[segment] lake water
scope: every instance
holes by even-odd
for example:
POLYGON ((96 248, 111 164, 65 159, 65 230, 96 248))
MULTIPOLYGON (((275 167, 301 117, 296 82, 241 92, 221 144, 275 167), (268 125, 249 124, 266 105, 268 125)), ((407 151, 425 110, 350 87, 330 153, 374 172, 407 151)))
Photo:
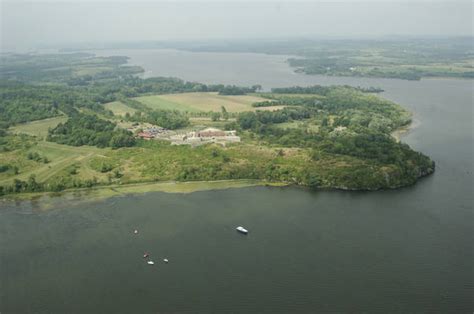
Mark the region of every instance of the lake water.
POLYGON ((120 50, 98 52, 105 55, 128 55, 132 64, 143 65, 148 76, 173 76, 202 82, 245 85, 260 84, 266 88, 297 85, 326 84, 342 84, 383 87, 385 91, 382 96, 400 103, 415 113, 416 127, 401 139, 437 162, 437 171, 414 186, 398 190, 373 192, 310 191, 299 188, 277 188, 261 187, 178 194, 155 193, 113 198, 98 202, 70 205, 65 202, 51 210, 41 211, 32 203, 1 204, 0 212, 0 313, 61 313, 252 312, 399 312, 473 313, 473 201, 473 84, 467 80, 434 79, 415 81, 309 76, 293 73, 284 61, 286 57, 251 54, 198 53, 163 50, 120 50), (156 264, 149 267, 142 257, 144 251, 149 251, 156 264), (240 224, 251 230, 248 236, 237 234, 234 229, 240 224), (160 261, 165 257, 171 261, 168 265, 160 261), (131 232, 136 228, 140 230, 137 236, 131 232))

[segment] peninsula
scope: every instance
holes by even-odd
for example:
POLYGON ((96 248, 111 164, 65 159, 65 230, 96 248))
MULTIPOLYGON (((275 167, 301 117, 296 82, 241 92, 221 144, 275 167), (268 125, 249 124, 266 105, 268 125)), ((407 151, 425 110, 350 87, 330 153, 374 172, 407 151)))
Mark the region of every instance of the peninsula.
POLYGON ((291 184, 319 188, 370 190, 397 188, 413 184, 420 178, 434 172, 434 162, 428 157, 395 140, 390 133, 411 123, 411 114, 399 105, 378 96, 376 88, 363 89, 346 86, 320 86, 277 88, 264 92, 259 84, 248 87, 204 84, 163 77, 143 79, 136 76, 144 69, 126 65, 127 57, 100 57, 85 53, 2 55, 0 90, 0 196, 22 193, 37 193, 142 183, 236 180, 256 180, 260 182, 291 184))

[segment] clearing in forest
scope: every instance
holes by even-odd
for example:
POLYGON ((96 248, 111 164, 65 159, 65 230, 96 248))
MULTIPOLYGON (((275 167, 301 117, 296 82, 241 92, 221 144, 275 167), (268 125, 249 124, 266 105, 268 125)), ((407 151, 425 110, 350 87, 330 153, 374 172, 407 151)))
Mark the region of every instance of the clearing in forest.
POLYGON ((19 134, 24 134, 41 137, 46 137, 48 133, 48 129, 56 127, 60 123, 66 122, 68 118, 65 116, 59 116, 57 117, 50 118, 19 124, 14 126, 9 129, 12 133, 19 134))
POLYGON ((252 105, 254 103, 269 100, 264 98, 250 95, 220 95, 214 92, 198 92, 194 93, 184 93, 146 96, 138 97, 134 99, 153 109, 164 109, 185 111, 192 112, 209 111, 220 112, 223 105, 228 112, 237 112, 261 110, 275 110, 280 109, 284 106, 278 106, 254 108, 252 105))
POLYGON ((115 114, 113 115, 121 116, 125 116, 126 113, 129 113, 131 115, 135 113, 136 111, 135 109, 128 106, 119 101, 116 101, 112 102, 104 104, 104 108, 108 110, 110 110, 115 114))

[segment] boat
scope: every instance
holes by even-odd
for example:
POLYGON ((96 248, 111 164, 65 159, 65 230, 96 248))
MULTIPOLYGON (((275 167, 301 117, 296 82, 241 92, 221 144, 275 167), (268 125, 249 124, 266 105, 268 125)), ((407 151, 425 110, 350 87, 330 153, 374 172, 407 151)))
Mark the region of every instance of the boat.
POLYGON ((154 262, 152 261, 147 261, 147 264, 152 265, 154 265, 154 262))
POLYGON ((143 258, 148 258, 149 257, 149 253, 145 252, 143 256, 143 258))
POLYGON ((165 258, 162 260, 166 263, 170 262, 169 261, 169 260, 165 258))
POLYGON ((136 228, 134 231, 134 234, 138 234, 138 230, 136 228))
POLYGON ((237 231, 243 234, 248 234, 248 230, 242 227, 243 226, 238 226, 236 229, 237 231))

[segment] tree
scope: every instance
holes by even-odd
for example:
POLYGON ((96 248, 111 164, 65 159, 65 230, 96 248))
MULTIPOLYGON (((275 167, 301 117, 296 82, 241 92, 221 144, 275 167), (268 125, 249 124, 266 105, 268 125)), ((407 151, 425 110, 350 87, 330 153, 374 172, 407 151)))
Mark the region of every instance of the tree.
POLYGON ((257 125, 258 121, 255 113, 253 112, 243 112, 239 114, 237 121, 242 129, 248 129, 255 128, 257 125))
POLYGON ((26 183, 18 179, 14 179, 13 186, 15 194, 16 193, 17 193, 21 192, 24 188, 24 183, 26 183))
POLYGON ((321 151, 316 149, 312 149, 310 153, 311 159, 315 161, 317 161, 321 159, 322 155, 321 151))
POLYGON ((115 178, 121 178, 123 175, 120 171, 119 169, 115 169, 113 172, 115 178))
POLYGON ((325 127, 328 126, 329 122, 329 119, 326 117, 324 117, 321 122, 321 126, 325 127))
POLYGON ((123 134, 117 134, 112 137, 109 144, 112 148, 127 147, 134 146, 136 141, 134 137, 126 133, 121 133, 123 134))
POLYGON ((229 114, 224 106, 221 107, 221 113, 222 117, 226 122, 229 118, 229 114))
POLYGON ((260 91, 262 90, 262 86, 258 84, 254 85, 253 84, 252 89, 255 91, 260 91))
POLYGON ((212 122, 213 121, 218 121, 220 118, 221 114, 218 112, 213 112, 211 115, 212 122))
POLYGON ((27 184, 27 189, 30 191, 34 192, 42 190, 41 185, 36 182, 36 178, 34 174, 31 174, 29 178, 27 184))
POLYGON ((305 179, 305 182, 308 187, 313 188, 313 189, 318 187, 319 185, 320 187, 320 181, 318 177, 314 174, 310 172, 308 172, 305 179))

